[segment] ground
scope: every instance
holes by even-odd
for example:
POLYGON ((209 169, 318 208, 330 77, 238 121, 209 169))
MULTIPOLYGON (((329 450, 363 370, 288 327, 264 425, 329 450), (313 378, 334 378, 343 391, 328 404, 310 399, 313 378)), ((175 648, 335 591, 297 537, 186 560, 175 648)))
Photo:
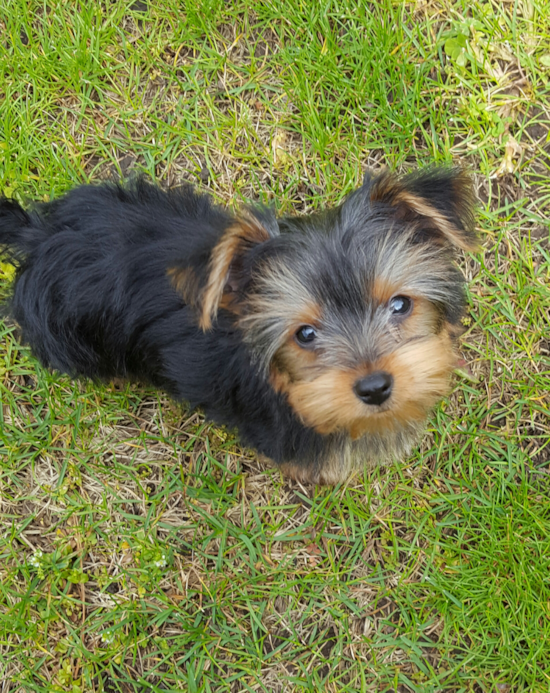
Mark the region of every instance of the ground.
MULTIPOLYGON (((38 367, 9 321, 0 324, 0 690, 4 692, 281 691, 548 692, 550 685, 550 251, 548 217, 550 194, 550 10, 545 0, 473 1, 237 0, 78 3, 53 0, 0 0, 0 190, 20 200, 49 199, 78 183, 143 170, 166 186, 189 180, 232 208, 254 199, 273 204, 280 211, 302 213, 332 205, 359 184, 367 167, 405 171, 425 164, 454 162, 471 169, 479 198, 478 223, 484 249, 460 259, 469 283, 469 305, 462 351, 465 367, 456 375, 454 393, 435 411, 422 444, 409 459, 365 474, 334 489, 301 486, 264 467, 233 436, 159 394, 136 385, 76 383, 38 367)), ((12 268, 3 264, 0 291, 7 296, 12 268)))

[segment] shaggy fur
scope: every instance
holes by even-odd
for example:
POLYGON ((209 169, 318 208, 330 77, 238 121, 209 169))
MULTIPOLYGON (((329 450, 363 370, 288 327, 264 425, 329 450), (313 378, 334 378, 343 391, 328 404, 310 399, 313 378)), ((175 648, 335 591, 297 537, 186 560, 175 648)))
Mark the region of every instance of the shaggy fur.
POLYGON ((116 377, 145 381, 202 410, 212 420, 238 430, 241 440, 297 478, 333 484, 365 465, 404 455, 417 440, 430 409, 447 391, 455 360, 453 348, 464 306, 463 278, 454 263, 454 250, 475 248, 472 211, 473 197, 467 176, 458 169, 431 169, 400 178, 387 173, 370 177, 336 209, 307 217, 277 219, 269 209, 250 209, 238 217, 212 204, 210 199, 187 186, 165 192, 141 179, 122 185, 82 186, 49 203, 33 205, 27 212, 13 200, 0 200, 0 251, 18 267, 8 311, 19 324, 24 338, 42 364, 71 375, 106 380, 116 377))

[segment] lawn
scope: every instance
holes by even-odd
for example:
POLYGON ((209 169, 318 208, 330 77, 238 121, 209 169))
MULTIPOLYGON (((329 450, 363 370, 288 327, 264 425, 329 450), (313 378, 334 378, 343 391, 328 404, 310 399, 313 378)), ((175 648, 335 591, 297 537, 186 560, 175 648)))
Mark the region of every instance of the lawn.
MULTIPOLYGON (((302 213, 336 204, 361 181, 366 167, 405 170, 432 163, 459 163, 472 171, 479 200, 478 221, 483 250, 460 259, 469 283, 469 304, 462 350, 465 367, 456 375, 454 393, 435 410, 422 444, 409 459, 365 474, 337 488, 306 487, 283 479, 277 470, 265 469, 234 437, 158 393, 136 385, 78 383, 40 368, 9 321, 0 322, 0 692, 137 693, 148 691, 233 692, 547 692, 550 688, 550 69, 550 8, 545 0, 420 0, 416 2, 340 0, 182 0, 79 2, 72 0, 0 0, 0 191, 19 200, 50 199, 78 183, 144 171, 166 186, 189 180, 232 208, 259 199, 282 211, 302 213)), ((0 265, 0 294, 7 297, 12 268, 0 265)))

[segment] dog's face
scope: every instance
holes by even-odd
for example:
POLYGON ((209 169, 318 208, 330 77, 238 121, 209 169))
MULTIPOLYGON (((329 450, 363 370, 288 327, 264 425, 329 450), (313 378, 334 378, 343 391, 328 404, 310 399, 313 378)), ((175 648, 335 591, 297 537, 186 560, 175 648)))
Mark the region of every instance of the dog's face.
POLYGON ((366 181, 362 188, 350 195, 341 207, 322 216, 295 220, 281 220, 276 230, 253 216, 228 230, 211 255, 209 281, 200 294, 201 322, 206 329, 219 307, 232 311, 259 368, 264 371, 274 389, 284 394, 301 421, 324 435, 345 430, 354 440, 369 432, 390 434, 419 425, 436 402, 446 394, 456 359, 453 346, 464 304, 462 276, 454 264, 455 248, 471 249, 475 243, 471 216, 472 200, 467 179, 459 171, 436 170, 399 179, 386 174, 366 181))

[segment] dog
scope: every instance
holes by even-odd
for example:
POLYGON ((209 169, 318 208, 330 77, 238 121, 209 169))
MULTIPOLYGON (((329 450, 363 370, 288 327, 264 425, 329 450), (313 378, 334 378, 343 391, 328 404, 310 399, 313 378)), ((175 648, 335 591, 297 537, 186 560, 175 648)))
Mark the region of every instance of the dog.
POLYGON ((239 431, 240 440, 298 480, 331 485, 344 480, 357 469, 405 456, 421 436, 429 411, 449 391, 465 302, 464 279, 456 264, 456 250, 475 250, 474 197, 468 175, 458 168, 430 168, 400 177, 391 173, 367 174, 361 187, 350 194, 338 207, 310 216, 277 218, 272 210, 253 206, 237 216, 214 204, 209 197, 186 186, 164 191, 141 177, 125 183, 83 185, 50 202, 34 204, 28 211, 11 199, 0 199, 0 253, 17 267, 7 312, 20 326, 22 337, 43 365, 70 375, 102 380, 121 378, 146 382, 200 409, 213 421, 239 431))

